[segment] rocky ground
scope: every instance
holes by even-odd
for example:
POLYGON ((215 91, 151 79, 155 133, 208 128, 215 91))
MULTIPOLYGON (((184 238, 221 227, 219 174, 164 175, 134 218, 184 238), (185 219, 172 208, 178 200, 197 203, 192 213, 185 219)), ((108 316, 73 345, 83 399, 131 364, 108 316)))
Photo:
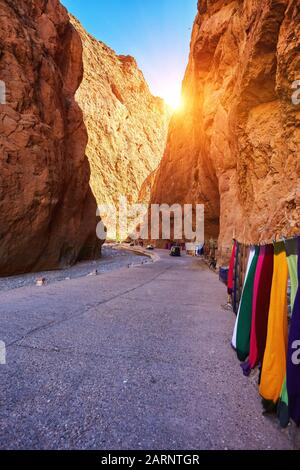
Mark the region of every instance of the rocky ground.
POLYGON ((15 289, 22 287, 35 285, 38 278, 45 278, 47 284, 59 281, 69 280, 87 276, 93 274, 97 271, 100 274, 124 267, 145 264, 153 261, 148 257, 140 255, 136 253, 117 249, 114 246, 104 245, 102 249, 102 258, 95 261, 80 262, 73 266, 66 269, 25 274, 17 276, 5 277, 0 278, 0 292, 15 289))

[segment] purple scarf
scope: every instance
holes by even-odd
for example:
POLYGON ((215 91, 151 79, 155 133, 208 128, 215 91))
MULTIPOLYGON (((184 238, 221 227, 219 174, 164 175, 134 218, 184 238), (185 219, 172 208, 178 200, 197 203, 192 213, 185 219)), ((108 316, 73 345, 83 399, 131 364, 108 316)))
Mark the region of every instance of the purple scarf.
MULTIPOLYGON (((298 426, 300 426, 300 286, 299 284, 295 300, 292 319, 290 328, 288 348, 287 365, 287 386, 289 402, 289 413, 291 417, 298 426)), ((300 237, 298 237, 298 278, 300 281, 300 237)))

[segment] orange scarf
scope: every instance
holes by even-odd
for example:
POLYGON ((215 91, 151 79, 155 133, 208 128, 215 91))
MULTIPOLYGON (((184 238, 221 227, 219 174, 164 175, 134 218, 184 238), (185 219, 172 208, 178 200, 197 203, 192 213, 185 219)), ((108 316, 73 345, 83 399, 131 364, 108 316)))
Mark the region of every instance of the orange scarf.
POLYGON ((286 370, 287 343, 288 331, 287 283, 288 281, 288 267, 284 243, 274 243, 274 269, 273 274, 269 314, 267 338, 266 348, 263 361, 260 389, 260 393, 263 398, 276 404, 280 396, 283 383, 285 378, 286 370))

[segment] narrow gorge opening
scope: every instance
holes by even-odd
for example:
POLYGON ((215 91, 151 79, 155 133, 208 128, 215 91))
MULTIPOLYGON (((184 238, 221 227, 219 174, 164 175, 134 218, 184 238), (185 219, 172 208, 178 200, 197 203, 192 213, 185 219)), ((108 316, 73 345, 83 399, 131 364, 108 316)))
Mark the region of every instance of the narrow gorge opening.
MULTIPOLYGON (((24 197, 18 211, 9 213, 2 230, 3 248, 2 259, 3 273, 57 266, 96 253, 100 245, 91 231, 86 232, 84 226, 94 226, 97 221, 91 214, 100 206, 99 214, 105 216, 102 206, 120 208, 120 197, 126 197, 129 204, 205 205, 205 240, 219 241, 218 254, 220 264, 228 262, 233 237, 250 244, 270 241, 279 236, 293 236, 299 231, 299 181, 297 93, 295 48, 297 41, 292 40, 288 55, 283 46, 289 37, 291 25, 295 22, 294 4, 286 0, 274 4, 271 12, 264 3, 248 11, 244 4, 229 1, 210 3, 204 1, 190 2, 177 24, 182 36, 173 35, 171 40, 153 42, 151 49, 147 49, 147 29, 153 25, 161 35, 161 27, 156 16, 153 23, 141 15, 142 24, 135 23, 134 34, 143 29, 140 41, 131 41, 126 33, 131 24, 123 23, 124 31, 118 26, 122 15, 116 16, 112 35, 106 24, 95 22, 89 5, 84 12, 69 0, 64 0, 70 14, 60 5, 61 17, 53 19, 46 3, 38 2, 33 13, 24 10, 37 34, 27 39, 20 11, 7 1, 6 9, 19 36, 23 38, 24 51, 14 51, 9 41, 1 58, 11 56, 16 58, 3 75, 1 101, 20 95, 21 102, 5 108, 3 123, 4 172, 10 181, 10 171, 14 166, 15 186, 23 194, 29 184, 28 200, 24 197), (21 73, 20 54, 31 59, 31 48, 39 49, 38 36, 45 42, 47 60, 28 63, 31 78, 21 73), (45 252, 45 262, 24 264, 23 252, 29 242, 35 239, 35 230, 38 235, 34 260, 45 252), (23 152, 35 179, 27 182, 17 175, 23 175, 19 153, 23 152), (185 75, 182 86, 182 106, 173 112, 166 102, 180 103, 181 75, 185 75), (4 79, 17 71, 21 79, 15 84, 4 79), (96 36, 92 36, 72 13, 77 13, 96 36), (23 216, 27 212, 29 220, 40 220, 32 230, 23 216), (101 41, 101 35, 111 39, 118 51, 101 41), (129 51, 136 50, 139 60, 126 54, 127 43, 129 51), (9 231, 14 232, 17 241, 12 248, 9 231), (156 70, 153 50, 158 55, 160 68, 156 70), (189 50, 190 30, 198 6, 189 50), (153 95, 153 88, 161 90, 162 98, 153 95), (20 264, 14 268, 9 268, 16 256, 20 264), (45 242, 50 231, 51 242, 45 251, 45 242), (173 42, 180 44, 184 40, 184 48, 173 48, 173 42), (39 134, 33 131, 40 119, 39 134), (59 241, 54 241, 59 224, 59 241), (89 177, 92 191, 85 185, 89 177), (44 202, 42 208, 37 203, 40 199, 44 202), (71 208, 71 194, 75 203, 71 208)), ((106 224, 109 238, 125 240, 129 234, 117 235, 109 219, 106 224)), ((3 204, 10 207, 8 186, 3 204)), ((158 245, 177 240, 158 240, 158 245)), ((114 10, 111 3, 105 8, 114 10)))
MULTIPOLYGON (((124 46, 118 43, 117 34, 112 44, 117 48, 117 52, 100 40, 92 36, 74 15, 70 15, 71 22, 81 38, 83 47, 83 79, 75 96, 83 112, 83 116, 89 137, 86 152, 90 164, 91 172, 90 184, 97 203, 102 221, 107 228, 107 241, 125 241, 137 236, 133 228, 134 217, 129 214, 137 204, 147 206, 151 204, 153 190, 161 162, 165 152, 171 117, 184 110, 181 100, 181 83, 186 62, 188 58, 189 33, 180 39, 173 32, 172 40, 167 40, 165 44, 153 44, 153 51, 149 51, 144 38, 141 39, 141 47, 136 47, 138 58, 145 66, 148 83, 135 58, 129 55, 124 55, 124 46), (178 52, 173 47, 173 42, 185 40, 185 54, 182 46, 178 52), (120 221, 121 215, 125 210, 128 214, 127 232, 124 228, 125 222, 120 221), (152 90, 157 90, 161 97, 154 96, 152 90), (161 64, 159 69, 155 70, 155 63, 161 64), (166 62, 162 68, 163 57, 166 62), (124 208, 125 199, 128 207, 124 208)), ((176 28, 183 29, 182 22, 186 20, 186 26, 190 26, 196 9, 196 2, 191 1, 176 28)), ((145 241, 137 240, 144 245, 151 241, 150 225, 145 241)), ((100 24, 99 29, 105 38, 107 32, 100 24)), ((142 218, 137 221, 137 227, 141 228, 143 224, 142 218)), ((142 19, 144 27, 148 27, 148 20, 142 19)), ((86 24, 93 25, 83 14, 86 24)), ((114 6, 106 5, 108 13, 114 6)), ((157 7, 162 14, 166 14, 163 8, 157 7)), ((156 246, 165 244, 157 240, 156 246)), ((172 28, 169 24, 166 29, 171 32, 172 28)), ((135 49, 130 42, 129 49, 135 49)), ((97 31, 97 38, 102 35, 97 31)), ((160 21, 165 21, 163 16, 160 21)))
POLYGON ((138 463, 199 465, 202 457, 190 452, 170 453, 170 449, 232 450, 241 449, 292 449, 299 446, 300 403, 300 0, 17 0, 0 0, 0 367, 3 389, 0 449, 97 449, 92 458, 102 465, 123 465, 133 468, 138 463), (139 454, 127 453, 128 449, 139 449, 139 454), (166 449, 163 456, 151 450, 166 449), (120 449, 116 455, 110 449, 120 449))

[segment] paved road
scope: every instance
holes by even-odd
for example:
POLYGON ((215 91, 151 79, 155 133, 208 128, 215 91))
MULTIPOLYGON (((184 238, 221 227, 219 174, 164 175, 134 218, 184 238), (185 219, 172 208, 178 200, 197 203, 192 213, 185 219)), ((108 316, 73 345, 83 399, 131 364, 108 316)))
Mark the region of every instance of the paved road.
POLYGON ((230 338, 234 322, 233 314, 219 308, 225 299, 225 287, 217 281, 217 277, 195 258, 170 258, 164 254, 159 262, 129 269, 125 268, 98 276, 64 281, 40 288, 26 287, 0 294, 0 338, 7 343, 7 365, 0 365, 0 447, 12 449, 201 449, 280 449, 291 448, 286 432, 279 431, 273 421, 262 415, 260 401, 253 380, 244 377, 230 345, 230 338))
POLYGON ((0 277, 0 291, 7 291, 27 286, 31 286, 35 284, 37 278, 46 278, 48 284, 54 282, 77 278, 84 277, 97 270, 100 273, 104 273, 118 269, 133 264, 140 264, 149 262, 149 258, 145 256, 138 256, 127 248, 128 249, 119 249, 119 245, 113 246, 104 244, 102 248, 102 256, 100 259, 92 261, 84 261, 67 268, 59 270, 46 271, 37 273, 29 273, 15 276, 5 277, 0 277))

